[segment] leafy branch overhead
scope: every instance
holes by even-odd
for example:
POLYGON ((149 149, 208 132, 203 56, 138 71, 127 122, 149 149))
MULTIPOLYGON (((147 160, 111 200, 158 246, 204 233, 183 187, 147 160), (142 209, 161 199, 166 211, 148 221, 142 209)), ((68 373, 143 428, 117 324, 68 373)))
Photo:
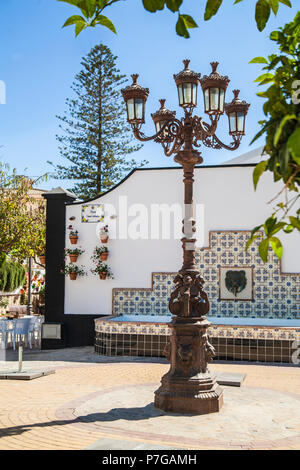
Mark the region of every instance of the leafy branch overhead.
POLYGON ((68 18, 64 24, 63 27, 75 25, 75 36, 77 37, 82 31, 88 27, 96 27, 97 25, 101 25, 106 27, 116 34, 116 30, 114 25, 111 20, 102 14, 103 10, 108 7, 115 3, 121 0, 58 0, 58 1, 70 4, 80 9, 82 15, 74 15, 68 18))
MULTIPOLYGON (((74 15, 67 19, 63 27, 75 25, 75 35, 78 36, 80 32, 89 27, 94 27, 98 25, 104 26, 116 33, 115 27, 111 20, 103 14, 104 9, 123 0, 58 0, 58 1, 70 4, 80 9, 82 15, 74 15)), ((166 7, 172 12, 178 14, 176 26, 176 31, 178 35, 188 39, 190 36, 188 29, 198 28, 197 22, 189 15, 181 11, 185 0, 141 0, 143 5, 146 10, 152 13, 162 10, 166 7)), ((265 27, 271 14, 277 15, 280 3, 292 8, 292 0, 256 0, 255 17, 257 27, 261 32, 265 27)), ((224 0, 206 0, 204 16, 205 21, 209 20, 216 15, 224 0)), ((235 0, 233 4, 235 5, 245 0, 235 0)), ((254 0, 248 0, 251 4, 254 0)))
POLYGON ((280 259, 282 255, 282 245, 279 239, 273 235, 283 230, 286 234, 295 231, 300 232, 300 195, 299 191, 300 185, 300 13, 299 11, 294 20, 278 30, 271 33, 270 39, 277 43, 279 50, 278 54, 272 54, 268 58, 257 57, 250 62, 256 64, 264 64, 264 73, 256 79, 260 86, 268 85, 268 89, 257 94, 266 100, 263 107, 266 118, 260 124, 262 128, 255 137, 252 142, 256 141, 263 134, 266 138, 265 153, 269 158, 261 162, 254 168, 253 181, 256 188, 262 174, 269 171, 273 173, 274 182, 283 182, 283 188, 271 202, 280 199, 272 215, 264 223, 253 230, 248 246, 257 238, 260 230, 264 230, 264 237, 260 244, 260 255, 265 262, 268 258, 268 251, 270 246, 280 259))

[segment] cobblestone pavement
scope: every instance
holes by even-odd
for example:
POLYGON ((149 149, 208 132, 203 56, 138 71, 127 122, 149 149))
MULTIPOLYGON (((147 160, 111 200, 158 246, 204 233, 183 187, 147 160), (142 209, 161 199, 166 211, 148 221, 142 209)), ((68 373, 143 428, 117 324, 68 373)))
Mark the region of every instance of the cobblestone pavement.
MULTIPOLYGON (((300 368, 243 364, 212 364, 210 368, 214 372, 246 373, 247 377, 241 388, 224 387, 225 404, 220 413, 204 416, 194 417, 163 413, 153 408, 153 391, 157 388, 161 377, 168 369, 168 364, 163 360, 136 358, 105 358, 93 354, 93 348, 74 348, 58 351, 26 352, 24 356, 24 369, 55 369, 57 373, 31 381, 0 381, 0 449, 42 449, 68 449, 72 450, 91 448, 115 449, 122 443, 122 448, 170 448, 193 449, 223 448, 228 449, 300 449, 300 368)), ((5 361, 0 362, 0 371, 16 370, 17 353, 9 352, 5 361)))

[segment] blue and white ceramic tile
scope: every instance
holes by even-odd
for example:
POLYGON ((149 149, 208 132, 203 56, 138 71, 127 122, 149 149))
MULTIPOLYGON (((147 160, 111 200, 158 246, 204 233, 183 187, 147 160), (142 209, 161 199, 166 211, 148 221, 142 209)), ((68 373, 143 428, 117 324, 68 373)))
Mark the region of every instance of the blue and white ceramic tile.
MULTIPOLYGON (((250 317, 267 318, 300 319, 300 274, 281 274, 280 263, 274 253, 270 250, 269 262, 265 265, 257 254, 258 250, 259 238, 246 253, 245 247, 251 232, 228 232, 211 232, 211 241, 210 248, 197 249, 196 260, 197 266, 206 281, 205 288, 209 296, 211 305, 210 316, 214 317, 245 318, 250 317), (253 266, 253 301, 219 301, 219 266, 253 266)), ((136 315, 147 315, 162 316, 169 315, 168 303, 171 293, 174 288, 173 280, 175 273, 153 273, 153 289, 117 289, 113 291, 113 315, 119 316, 123 314, 136 315)))

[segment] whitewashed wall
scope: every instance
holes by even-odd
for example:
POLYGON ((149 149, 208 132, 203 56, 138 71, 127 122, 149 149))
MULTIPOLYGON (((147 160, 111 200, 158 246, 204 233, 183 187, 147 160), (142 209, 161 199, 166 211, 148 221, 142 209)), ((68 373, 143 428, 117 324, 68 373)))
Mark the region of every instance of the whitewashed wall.
MULTIPOLYGON (((111 314, 112 300, 112 288, 129 287, 151 287, 151 272, 175 272, 181 267, 182 259, 181 244, 179 240, 123 239, 110 239, 108 246, 110 253, 108 261, 116 279, 101 281, 90 272, 86 277, 73 281, 66 279, 65 314, 111 314)), ((263 222, 270 213, 272 205, 267 204, 282 186, 273 183, 271 175, 264 174, 256 192, 254 192, 252 181, 253 167, 214 167, 195 169, 195 204, 204 204, 204 216, 203 231, 198 234, 203 246, 208 246, 209 230, 248 230, 263 222)), ((182 168, 169 169, 137 170, 123 183, 107 194, 93 201, 94 203, 111 204, 116 208, 117 217, 113 220, 108 215, 103 224, 108 224, 112 233, 112 237, 116 237, 120 217, 124 217, 126 209, 119 208, 119 197, 126 198, 128 211, 133 204, 141 204, 147 207, 149 211, 152 204, 183 204, 182 168)), ((67 205, 66 219, 67 226, 71 224, 79 233, 78 246, 86 251, 79 259, 77 264, 85 266, 87 272, 93 267, 90 258, 94 248, 102 245, 96 234, 96 224, 81 224, 81 214, 82 204, 67 205), (76 217, 75 221, 70 221, 69 217, 76 217)), ((300 272, 300 259, 299 234, 293 234, 288 236, 280 236, 284 244, 284 254, 282 266, 284 272, 300 272)), ((135 218, 138 214, 128 216, 128 227, 135 218)), ((66 247, 71 247, 68 237, 67 229, 66 247)), ((182 224, 179 218, 177 226, 182 224)))

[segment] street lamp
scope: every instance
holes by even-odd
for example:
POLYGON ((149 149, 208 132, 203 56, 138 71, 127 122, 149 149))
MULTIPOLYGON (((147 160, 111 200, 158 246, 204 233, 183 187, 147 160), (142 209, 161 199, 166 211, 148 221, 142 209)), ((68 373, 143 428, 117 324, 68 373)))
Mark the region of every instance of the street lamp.
POLYGON ((174 76, 178 91, 179 104, 184 110, 184 116, 181 120, 177 119, 175 111, 169 111, 165 106, 165 100, 160 100, 161 108, 152 116, 156 129, 156 134, 150 137, 145 136, 141 131, 141 127, 145 120, 145 105, 150 91, 137 84, 138 75, 132 75, 133 83, 121 91, 127 106, 127 116, 135 137, 142 142, 153 140, 162 145, 166 156, 174 155, 174 161, 182 165, 184 174, 184 195, 185 211, 183 225, 183 265, 174 280, 175 288, 170 297, 169 309, 173 316, 170 324, 171 332, 170 345, 166 349, 166 355, 171 363, 169 372, 162 377, 160 388, 155 393, 155 406, 165 411, 203 414, 220 411, 223 401, 223 392, 210 373, 207 365, 215 354, 214 349, 210 343, 207 331, 210 325, 206 318, 210 308, 208 297, 204 289, 204 281, 195 264, 196 239, 194 235, 196 230, 193 215, 193 196, 194 166, 203 162, 199 148, 201 143, 210 148, 219 149, 236 150, 239 146, 245 130, 245 119, 250 105, 238 98, 238 91, 234 90, 234 100, 230 103, 225 105, 225 95, 229 82, 228 77, 220 75, 217 71, 218 62, 211 62, 212 74, 203 77, 189 69, 189 60, 184 60, 184 70, 174 76), (216 135, 217 124, 224 110, 229 117, 229 133, 232 137, 232 142, 228 145, 224 144, 216 135), (202 118, 193 114, 193 110, 197 105, 197 94, 199 81, 204 95, 204 107, 211 123, 204 122, 202 118))
POLYGON ((131 86, 126 88, 122 91, 127 107, 127 112, 128 122, 135 128, 141 126, 145 121, 145 106, 149 93, 149 89, 141 87, 137 82, 138 75, 136 74, 131 75, 133 82, 131 86))
POLYGON ((249 104, 239 98, 239 94, 240 90, 233 90, 234 98, 231 103, 226 104, 225 107, 226 114, 228 115, 229 121, 229 134, 233 136, 241 136, 245 135, 245 119, 249 108, 249 104))

